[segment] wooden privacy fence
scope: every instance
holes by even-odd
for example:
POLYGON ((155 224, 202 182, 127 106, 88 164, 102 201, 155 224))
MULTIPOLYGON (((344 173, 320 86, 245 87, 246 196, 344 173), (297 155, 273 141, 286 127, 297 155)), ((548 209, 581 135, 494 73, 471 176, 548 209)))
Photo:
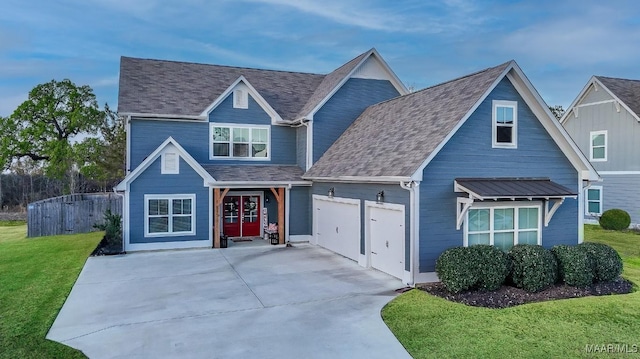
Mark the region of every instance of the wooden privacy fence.
POLYGON ((104 224, 104 212, 109 209, 116 214, 122 214, 122 197, 113 193, 93 193, 89 194, 75 194, 56 197, 30 203, 27 210, 28 237, 34 237, 65 234, 85 233, 94 231, 93 224, 104 224))

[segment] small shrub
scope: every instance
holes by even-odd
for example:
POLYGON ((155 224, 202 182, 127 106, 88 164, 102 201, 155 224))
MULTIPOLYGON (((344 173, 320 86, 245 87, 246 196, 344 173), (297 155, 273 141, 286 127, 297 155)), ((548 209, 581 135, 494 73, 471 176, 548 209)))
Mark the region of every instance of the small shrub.
POLYGON ((114 246, 122 243, 122 215, 112 213, 110 209, 106 209, 104 216, 104 224, 94 224, 93 228, 96 228, 105 232, 104 240, 106 241, 108 246, 114 246))
POLYGON ((510 271, 510 263, 508 255, 504 252, 496 247, 488 245, 475 245, 468 248, 472 254, 472 260, 469 264, 476 271, 476 284, 480 289, 491 291, 499 289, 504 283, 510 271))
POLYGON ((609 209, 604 212, 599 219, 599 223, 602 228, 608 230, 620 230, 627 229, 631 223, 631 219, 629 213, 621 209, 609 209))
POLYGON ((557 260, 558 266, 558 280, 568 285, 579 287, 587 287, 593 283, 594 277, 592 266, 592 261, 585 251, 575 246, 557 245, 552 248, 551 251, 557 260))
POLYGON ((621 275, 623 268, 622 260, 616 250, 606 244, 585 242, 576 246, 588 255, 590 259, 591 268, 595 282, 607 282, 615 280, 621 275))
POLYGON ((551 252, 541 246, 537 245, 520 244, 515 246, 508 252, 512 264, 511 279, 516 286, 530 292, 538 292, 550 286, 556 282, 557 274, 557 263, 555 258, 551 252))
POLYGON ((472 288, 477 281, 476 272, 470 268, 469 263, 471 259, 471 253, 468 247, 455 247, 446 250, 438 257, 435 268, 439 278, 449 291, 456 293, 472 288))

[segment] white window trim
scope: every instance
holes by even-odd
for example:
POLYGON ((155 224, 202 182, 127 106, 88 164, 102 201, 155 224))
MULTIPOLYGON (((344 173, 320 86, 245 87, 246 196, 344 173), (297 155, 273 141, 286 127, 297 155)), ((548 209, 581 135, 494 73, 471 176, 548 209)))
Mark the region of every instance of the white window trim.
MULTIPOLYGON (((518 219, 519 213, 518 209, 525 208, 538 208, 538 227, 537 231, 538 233, 537 244, 542 245, 542 231, 543 227, 542 225, 543 209, 542 202, 536 201, 529 202, 499 202, 495 203, 475 202, 469 209, 490 209, 490 225, 489 229, 490 239, 490 245, 494 245, 494 234, 496 233, 494 230, 494 209, 514 209, 514 247, 518 242, 518 219)), ((468 234, 469 212, 467 210, 464 227, 464 240, 463 244, 466 248, 468 245, 468 234)), ((497 233, 507 232, 511 232, 511 230, 502 230, 497 233)))
MULTIPOLYGON (((241 124, 219 123, 210 122, 209 141, 209 148, 210 146, 209 157, 210 160, 228 160, 251 161, 270 161, 271 157, 271 126, 267 125, 253 125, 241 124), (249 128, 249 135, 251 139, 252 133, 251 129, 267 129, 267 157, 233 157, 233 128, 249 128), (217 127, 225 127, 230 129, 229 156, 214 156, 213 136, 214 128, 217 127)), ((250 139, 249 146, 251 147, 252 142, 250 139)))
POLYGON ((589 143, 589 157, 590 161, 595 162, 603 162, 607 161, 608 153, 608 135, 607 130, 603 130, 599 131, 592 131, 590 132, 589 143), (604 135, 604 158, 594 158, 593 153, 594 148, 593 143, 593 137, 598 135, 604 135))
POLYGON ((176 236, 195 235, 196 215, 196 198, 195 194, 144 194, 144 237, 169 237, 176 236), (166 199, 169 203, 168 213, 169 221, 169 231, 165 233, 149 233, 149 201, 154 199, 166 199), (191 199, 191 231, 172 232, 172 208, 174 199, 191 199))
POLYGON ((233 91, 233 108, 240 109, 248 109, 248 89, 237 89, 233 91))
POLYGON ((517 148, 518 136, 518 120, 517 101, 493 100, 492 103, 492 148, 510 148, 514 149, 517 148), (514 116, 512 138, 512 143, 501 143, 497 142, 497 107, 509 107, 513 108, 514 116))
POLYGON ((179 174, 180 160, 180 155, 176 152, 163 152, 161 156, 161 174, 179 174), (174 169, 167 168, 166 163, 166 155, 174 155, 176 159, 176 165, 174 169))
POLYGON ((584 195, 585 201, 584 205, 585 209, 585 214, 587 215, 594 216, 598 216, 602 214, 603 210, 603 187, 601 186, 591 186, 587 188, 586 187, 584 195), (599 200, 598 198, 600 212, 589 212, 589 203, 588 192, 590 189, 599 191, 599 200))

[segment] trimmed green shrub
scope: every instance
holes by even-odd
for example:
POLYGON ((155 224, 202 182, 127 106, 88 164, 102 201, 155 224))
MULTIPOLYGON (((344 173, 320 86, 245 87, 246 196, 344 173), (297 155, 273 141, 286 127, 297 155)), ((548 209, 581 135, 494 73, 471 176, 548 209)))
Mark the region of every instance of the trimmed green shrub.
POLYGON ((472 288, 475 284, 477 280, 475 271, 470 268, 469 263, 471 259, 471 253, 468 247, 455 247, 446 250, 438 257, 435 268, 439 278, 449 291, 456 293, 472 288))
POLYGON ((472 254, 472 262, 468 265, 475 267, 477 279, 476 284, 479 288, 491 291, 499 289, 504 283, 510 271, 510 263, 508 255, 498 248, 490 245, 476 245, 469 247, 472 254))
POLYGON ((585 252, 590 258, 591 267, 595 282, 606 282, 615 280, 621 275, 623 268, 622 260, 617 251, 608 245, 600 243, 583 242, 576 247, 585 252))
POLYGON ((620 230, 627 229, 631 223, 631 219, 629 213, 621 209, 609 209, 604 212, 599 219, 599 223, 602 228, 608 230, 620 230))
POLYGON ((557 262, 553 254, 548 250, 539 245, 518 244, 514 246, 508 253, 512 264, 511 279, 516 286, 530 292, 537 292, 547 288, 556 282, 557 274, 557 262))
POLYGON ((440 279, 448 290, 455 293, 476 288, 487 290, 495 290, 501 287, 509 273, 509 259, 507 255, 499 249, 495 247, 487 245, 476 245, 469 247, 457 247, 449 249, 442 253, 436 262, 436 271, 440 279))
POLYGON ((104 224, 94 224, 93 227, 100 230, 105 231, 104 239, 109 246, 114 246, 122 243, 122 215, 112 213, 110 209, 107 209, 104 214, 104 224))
POLYGON ((552 248, 551 251, 557 260, 558 266, 558 280, 568 285, 579 287, 587 287, 593 283, 594 277, 592 266, 593 266, 592 260, 586 252, 575 246, 557 245, 552 248))

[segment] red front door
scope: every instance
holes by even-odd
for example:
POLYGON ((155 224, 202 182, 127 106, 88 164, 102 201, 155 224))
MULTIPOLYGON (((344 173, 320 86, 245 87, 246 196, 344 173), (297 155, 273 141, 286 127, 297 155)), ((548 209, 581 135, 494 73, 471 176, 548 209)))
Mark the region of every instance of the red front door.
POLYGON ((260 196, 244 195, 242 196, 225 196, 223 203, 223 222, 224 220, 223 230, 224 234, 231 237, 236 237, 241 236, 245 237, 252 236, 260 236, 260 196))

